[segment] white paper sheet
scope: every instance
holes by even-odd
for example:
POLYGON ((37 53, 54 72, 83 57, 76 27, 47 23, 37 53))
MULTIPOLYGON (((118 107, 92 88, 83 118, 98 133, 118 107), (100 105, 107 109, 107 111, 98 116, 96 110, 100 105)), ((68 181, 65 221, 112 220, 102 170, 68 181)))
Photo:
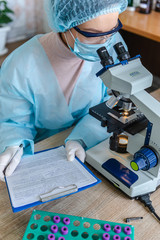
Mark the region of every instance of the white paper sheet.
POLYGON ((24 157, 15 171, 11 176, 6 178, 12 204, 14 208, 23 206, 40 200, 40 195, 51 191, 56 187, 66 186, 72 184, 76 184, 78 188, 80 188, 97 182, 97 181, 76 159, 72 162, 67 161, 65 148, 62 146, 58 148, 36 154, 28 157, 24 157))

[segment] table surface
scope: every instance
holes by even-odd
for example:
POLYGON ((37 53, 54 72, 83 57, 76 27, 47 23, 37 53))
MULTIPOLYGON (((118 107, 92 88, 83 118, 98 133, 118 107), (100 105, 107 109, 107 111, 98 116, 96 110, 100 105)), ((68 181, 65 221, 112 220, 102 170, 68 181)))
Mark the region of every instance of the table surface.
POLYGON ((120 20, 122 21, 123 25, 123 29, 127 31, 131 32, 144 37, 151 39, 155 41, 160 42, 160 13, 158 12, 153 11, 149 14, 143 14, 136 11, 132 12, 127 10, 120 15, 120 20))
MULTIPOLYGON (((159 223, 139 201, 129 199, 125 194, 118 189, 113 186, 110 182, 97 172, 93 168, 89 166, 96 176, 100 178, 103 181, 98 185, 73 195, 57 200, 35 207, 28 209, 18 213, 13 213, 10 204, 7 189, 5 183, 0 182, 0 240, 21 240, 24 233, 31 215, 33 209, 73 215, 109 221, 115 222, 124 223, 124 219, 128 217, 133 217, 142 216, 145 218, 143 220, 137 221, 131 223, 135 228, 135 240, 144 240, 148 239, 153 240, 159 240, 160 227, 159 223)), ((61 145, 64 143, 64 139, 67 137, 71 130, 69 129, 36 144, 35 147, 35 151, 42 150, 53 147, 61 145)), ((160 215, 160 188, 151 195, 151 199, 155 208, 157 213, 160 215)), ((160 101, 160 89, 151 94, 160 101)))

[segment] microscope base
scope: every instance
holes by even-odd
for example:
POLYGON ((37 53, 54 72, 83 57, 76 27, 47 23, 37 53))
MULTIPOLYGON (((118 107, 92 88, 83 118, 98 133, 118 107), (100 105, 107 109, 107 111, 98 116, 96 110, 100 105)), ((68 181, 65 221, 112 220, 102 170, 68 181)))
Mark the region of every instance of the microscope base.
POLYGON ((129 196, 132 198, 149 193, 154 192, 156 189, 158 185, 159 181, 159 179, 154 176, 147 171, 134 171, 130 166, 130 162, 132 161, 133 157, 132 155, 128 153, 122 154, 117 153, 110 150, 109 147, 109 139, 107 139, 94 147, 86 151, 86 162, 88 163, 103 175, 110 181, 129 196))

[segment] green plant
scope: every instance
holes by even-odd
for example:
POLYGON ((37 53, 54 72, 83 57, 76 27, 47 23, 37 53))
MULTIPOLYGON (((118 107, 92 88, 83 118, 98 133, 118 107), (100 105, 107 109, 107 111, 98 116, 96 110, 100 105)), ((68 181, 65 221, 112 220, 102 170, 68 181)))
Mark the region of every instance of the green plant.
POLYGON ((14 13, 9 7, 8 9, 7 3, 6 1, 2 1, 0 0, 0 27, 1 27, 5 24, 7 24, 13 21, 8 15, 10 14, 14 14, 14 13))

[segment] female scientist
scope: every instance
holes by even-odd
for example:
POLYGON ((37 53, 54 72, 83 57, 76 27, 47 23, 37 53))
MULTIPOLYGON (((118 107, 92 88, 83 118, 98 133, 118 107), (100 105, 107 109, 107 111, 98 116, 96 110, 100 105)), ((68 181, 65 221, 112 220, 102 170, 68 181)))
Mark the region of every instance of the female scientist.
POLYGON ((107 89, 101 80, 96 77, 96 73, 101 69, 100 60, 97 54, 96 50, 104 45, 116 63, 118 61, 115 54, 113 47, 118 41, 124 42, 118 31, 122 27, 118 18, 120 13, 126 9, 128 2, 127 0, 47 0, 47 14, 52 32, 44 35, 37 35, 10 54, 4 62, 0 71, 0 175, 0 179, 4 181, 4 172, 6 176, 11 175, 19 163, 23 154, 34 154, 34 143, 48 137, 74 125, 74 129, 65 141, 68 161, 72 161, 76 155, 83 163, 85 159, 85 149, 92 147, 108 137, 106 129, 101 127, 99 121, 88 114, 89 108, 102 102, 107 99, 107 89), (23 147, 19 149, 19 144, 23 144, 23 147))

